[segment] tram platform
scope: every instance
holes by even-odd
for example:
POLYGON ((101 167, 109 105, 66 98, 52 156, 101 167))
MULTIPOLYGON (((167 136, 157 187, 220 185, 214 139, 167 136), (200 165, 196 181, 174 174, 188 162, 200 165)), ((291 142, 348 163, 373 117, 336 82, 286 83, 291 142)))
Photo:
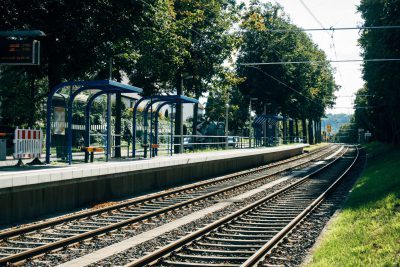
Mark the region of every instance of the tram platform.
POLYGON ((154 158, 128 161, 79 164, 64 167, 50 165, 37 167, 31 167, 27 170, 11 168, 0 169, 0 225, 7 225, 23 221, 29 220, 64 211, 88 207, 94 204, 112 200, 124 198, 164 189, 221 175, 250 168, 303 153, 304 144, 297 144, 277 147, 249 149, 241 149, 196 153, 192 153, 169 156, 162 156, 154 158))

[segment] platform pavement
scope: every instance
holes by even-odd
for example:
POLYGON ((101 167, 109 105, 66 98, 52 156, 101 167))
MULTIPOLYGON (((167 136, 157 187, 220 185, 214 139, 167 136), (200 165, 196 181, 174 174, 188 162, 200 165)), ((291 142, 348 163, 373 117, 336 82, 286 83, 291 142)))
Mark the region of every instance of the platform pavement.
POLYGON ((149 159, 134 160, 121 162, 101 162, 82 164, 77 164, 65 167, 53 166, 46 166, 32 167, 28 170, 17 170, 19 171, 10 170, 0 171, 0 189, 7 188, 46 183, 51 182, 91 177, 103 175, 135 171, 148 170, 154 168, 173 166, 194 163, 248 156, 280 151, 309 146, 306 144, 296 144, 277 147, 246 149, 241 149, 207 152, 184 154, 179 154, 172 156, 161 156, 149 159))

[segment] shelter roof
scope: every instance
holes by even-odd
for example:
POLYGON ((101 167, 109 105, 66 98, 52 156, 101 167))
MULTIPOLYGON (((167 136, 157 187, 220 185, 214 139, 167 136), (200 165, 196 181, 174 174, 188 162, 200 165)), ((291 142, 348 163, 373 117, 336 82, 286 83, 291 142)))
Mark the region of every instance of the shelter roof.
POLYGON ((256 125, 260 125, 267 121, 269 119, 277 121, 279 120, 283 120, 284 118, 284 117, 277 115, 260 115, 256 117, 253 122, 253 126, 256 125))
POLYGON ((127 93, 141 93, 143 90, 140 88, 110 80, 93 80, 89 81, 80 81, 66 82, 62 83, 58 86, 57 86, 59 89, 70 86, 74 86, 85 87, 88 89, 92 89, 103 90, 127 93))
POLYGON ((0 36, 3 37, 33 37, 46 36, 45 33, 39 30, 27 30, 23 31, 0 31, 0 36))
POLYGON ((181 95, 156 95, 152 96, 148 96, 142 98, 145 98, 142 100, 149 100, 148 103, 153 102, 151 103, 158 102, 165 102, 184 103, 199 103, 199 100, 185 96, 181 95))

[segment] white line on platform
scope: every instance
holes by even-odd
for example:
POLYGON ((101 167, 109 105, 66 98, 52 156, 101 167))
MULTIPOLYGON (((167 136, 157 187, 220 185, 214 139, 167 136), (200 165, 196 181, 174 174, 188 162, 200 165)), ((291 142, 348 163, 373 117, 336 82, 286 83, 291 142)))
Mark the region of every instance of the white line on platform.
POLYGON ((104 175, 124 172, 137 171, 152 168, 167 167, 179 165, 218 160, 229 158, 236 158, 249 156, 257 154, 270 153, 305 147, 307 145, 301 144, 286 146, 269 148, 243 149, 239 149, 198 153, 169 156, 163 156, 150 159, 117 162, 82 164, 71 166, 67 166, 52 168, 50 167, 36 170, 18 171, 0 171, 0 188, 4 188, 49 182, 79 178, 95 177, 99 175, 104 175), (15 183, 13 179, 19 179, 15 183), (59 174, 59 178, 55 177, 59 174))
POLYGON ((286 176, 281 178, 257 188, 244 193, 227 200, 222 200, 218 203, 207 208, 203 209, 161 226, 135 236, 120 242, 75 259, 57 266, 66 267, 77 267, 89 265, 118 253, 122 252, 133 247, 150 240, 186 224, 204 217, 209 214, 220 210, 230 205, 236 201, 241 201, 287 180, 293 176, 286 176))
POLYGON ((325 158, 324 160, 328 160, 334 157, 341 152, 344 148, 344 146, 341 146, 339 150, 338 150, 333 154, 325 158))

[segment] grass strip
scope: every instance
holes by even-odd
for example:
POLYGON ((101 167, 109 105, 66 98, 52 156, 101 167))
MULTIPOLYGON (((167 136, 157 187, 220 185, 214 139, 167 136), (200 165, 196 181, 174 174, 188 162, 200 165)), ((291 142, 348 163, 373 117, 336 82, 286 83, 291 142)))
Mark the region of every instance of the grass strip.
POLYGON ((307 266, 400 266, 400 149, 384 144, 375 142, 366 146, 368 156, 367 167, 353 188, 348 199, 339 215, 335 218, 322 238, 321 242, 313 253, 311 262, 307 266))
POLYGON ((318 144, 310 145, 304 148, 304 151, 309 151, 309 152, 317 149, 328 145, 330 143, 320 143, 318 144))

